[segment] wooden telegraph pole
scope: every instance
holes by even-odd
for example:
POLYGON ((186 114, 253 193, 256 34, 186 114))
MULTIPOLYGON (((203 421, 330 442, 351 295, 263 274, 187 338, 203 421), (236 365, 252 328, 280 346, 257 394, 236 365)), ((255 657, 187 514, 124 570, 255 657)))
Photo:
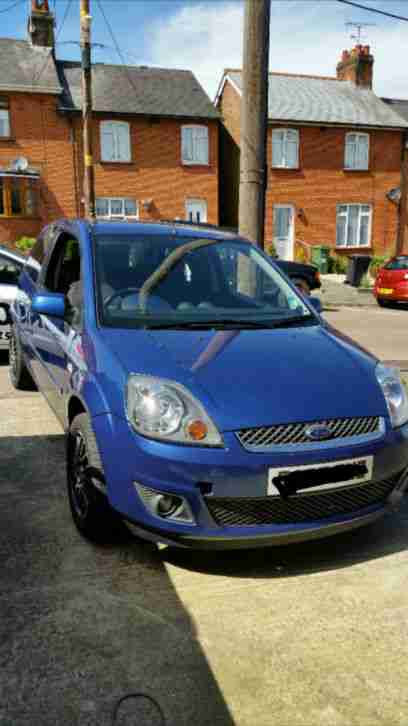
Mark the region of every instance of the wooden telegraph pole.
POLYGON ((240 170, 239 223, 239 232, 262 248, 264 244, 265 198, 267 179, 267 161, 266 157, 268 113, 269 49, 270 21, 270 0, 245 0, 244 42, 243 59, 243 83, 241 109, 241 147, 240 170))
POLYGON ((85 208, 85 217, 91 220, 95 219, 95 202, 94 171, 92 147, 92 74, 91 51, 91 29, 90 0, 80 0, 80 28, 81 32, 80 36, 81 54, 82 78, 82 99, 83 133, 84 175, 83 191, 85 208))

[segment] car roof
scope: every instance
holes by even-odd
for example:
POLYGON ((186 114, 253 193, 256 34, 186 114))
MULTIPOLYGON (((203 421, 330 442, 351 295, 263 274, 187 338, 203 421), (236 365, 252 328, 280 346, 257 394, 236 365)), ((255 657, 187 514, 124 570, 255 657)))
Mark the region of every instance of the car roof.
POLYGON ((82 220, 61 220, 60 224, 71 229, 75 226, 84 227, 89 231, 97 235, 128 235, 133 236, 143 235, 160 236, 195 237, 203 239, 218 239, 223 240, 228 239, 249 242, 232 231, 222 229, 214 225, 204 224, 193 224, 185 222, 172 221, 166 222, 150 222, 102 221, 97 221, 92 223, 82 220))
POLYGON ((16 250, 13 250, 6 246, 2 244, 0 244, 0 254, 5 255, 16 261, 24 263, 26 261, 26 257, 22 254, 16 250))

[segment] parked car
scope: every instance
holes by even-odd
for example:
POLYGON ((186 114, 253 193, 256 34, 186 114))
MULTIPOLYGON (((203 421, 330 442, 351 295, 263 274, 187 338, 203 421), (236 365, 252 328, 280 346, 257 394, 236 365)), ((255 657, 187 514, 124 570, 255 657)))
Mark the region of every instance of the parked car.
POLYGON ((32 377, 67 431, 67 488, 73 518, 80 532, 96 542, 110 536, 120 518, 126 521, 134 533, 151 540, 183 546, 245 547, 307 540, 342 532, 373 521, 399 503, 405 488, 408 462, 408 399, 397 371, 384 365, 327 324, 319 315, 320 300, 303 297, 266 254, 236 235, 200 228, 144 223, 94 223, 61 221, 43 230, 20 277, 19 293, 12 309, 13 325, 10 350, 10 376, 15 388, 29 387, 32 377), (234 286, 230 285, 231 257, 235 260, 234 286))
POLYGON ((10 335, 10 305, 13 301, 17 293, 17 288, 18 278, 25 262, 24 256, 0 244, 0 349, 8 348, 10 335))
POLYGON ((394 303, 408 303, 408 255, 401 255, 395 257, 390 260, 378 271, 375 282, 373 292, 380 306, 385 307, 392 305, 394 303))
POLYGON ((276 258, 273 260, 277 265, 292 281, 303 293, 308 294, 314 290, 319 289, 321 286, 320 274, 318 268, 314 265, 306 263, 301 263, 294 261, 287 261, 276 258))

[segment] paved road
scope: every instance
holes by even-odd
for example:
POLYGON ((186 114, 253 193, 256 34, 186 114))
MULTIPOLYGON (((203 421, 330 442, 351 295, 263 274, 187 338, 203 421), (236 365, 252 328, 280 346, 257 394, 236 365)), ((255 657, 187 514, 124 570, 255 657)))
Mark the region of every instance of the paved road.
MULTIPOLYGON (((367 529, 308 545, 238 553, 208 554, 156 548, 124 536, 120 542, 99 549, 82 540, 71 525, 64 489, 64 448, 61 430, 38 393, 17 395, 9 388, 5 359, 0 372, 0 726, 112 726, 111 709, 121 696, 143 689, 156 696, 165 710, 168 726, 408 726, 408 500, 400 512, 367 529)), ((125 726, 160 726, 150 706, 129 701, 124 704, 116 723, 125 726)))

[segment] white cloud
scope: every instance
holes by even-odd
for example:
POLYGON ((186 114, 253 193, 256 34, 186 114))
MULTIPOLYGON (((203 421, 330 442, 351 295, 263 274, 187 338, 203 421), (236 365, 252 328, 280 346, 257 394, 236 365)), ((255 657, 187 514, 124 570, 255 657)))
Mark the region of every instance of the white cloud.
MULTIPOLYGON (((188 68, 193 71, 210 96, 214 97, 224 67, 242 67, 243 4, 240 0, 234 1, 215 0, 201 4, 189 3, 180 9, 164 24, 158 21, 151 27, 150 54, 153 63, 169 67, 188 68)), ((333 76, 342 50, 354 44, 344 26, 345 21, 350 19, 345 6, 324 0, 312 3, 307 0, 274 1, 272 5, 270 69, 275 71, 333 76)), ((369 38, 375 58, 374 84, 376 93, 380 95, 408 98, 408 74, 405 60, 408 44, 408 26, 402 23, 386 22, 369 29, 369 38)))

